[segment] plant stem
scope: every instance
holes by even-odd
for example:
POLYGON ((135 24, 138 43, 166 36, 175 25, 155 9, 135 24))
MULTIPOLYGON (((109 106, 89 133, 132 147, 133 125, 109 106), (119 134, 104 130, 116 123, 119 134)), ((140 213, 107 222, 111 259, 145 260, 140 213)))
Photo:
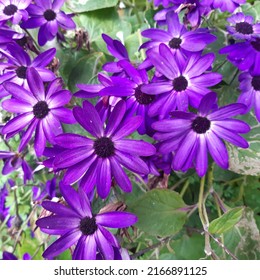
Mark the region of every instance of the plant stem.
POLYGON ((188 188, 189 186, 189 180, 187 180, 184 185, 180 193, 180 195, 182 198, 188 188))

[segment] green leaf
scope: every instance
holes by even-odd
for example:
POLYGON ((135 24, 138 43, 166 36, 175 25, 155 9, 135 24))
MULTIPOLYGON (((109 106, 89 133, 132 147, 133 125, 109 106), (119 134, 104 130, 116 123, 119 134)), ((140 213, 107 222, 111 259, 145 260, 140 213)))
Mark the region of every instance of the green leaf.
POLYGON ((185 211, 180 209, 186 207, 185 203, 177 192, 172 191, 165 189, 155 189, 150 191, 145 194, 133 204, 129 206, 130 210, 138 216, 138 222, 136 225, 138 228, 152 235, 167 236, 172 235, 180 231, 184 224, 186 219, 187 215, 185 211))
POLYGON ((243 210, 242 206, 238 208, 235 208, 227 212, 220 217, 212 221, 209 226, 209 232, 213 234, 221 234, 229 230, 235 226, 238 223, 242 216, 243 210))
POLYGON ((76 0, 71 0, 69 1, 68 1, 67 5, 70 10, 76 13, 81 13, 96 10, 102 9, 110 7, 115 7, 118 2, 118 0, 76 0))

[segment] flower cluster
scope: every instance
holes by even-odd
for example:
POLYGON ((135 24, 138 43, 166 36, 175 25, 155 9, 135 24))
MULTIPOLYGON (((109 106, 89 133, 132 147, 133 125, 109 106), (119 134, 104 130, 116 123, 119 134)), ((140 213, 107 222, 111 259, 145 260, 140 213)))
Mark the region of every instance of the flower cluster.
MULTIPOLYGON (((143 55, 136 61, 131 60, 131 56, 122 42, 102 33, 108 51, 116 60, 104 63, 102 68, 106 73, 97 73, 97 84, 77 83, 78 90, 73 95, 66 87, 62 78, 57 76, 55 63, 56 47, 41 52, 41 47, 55 38, 64 38, 64 30, 76 28, 73 18, 61 10, 65 0, 9 0, 0 2, 0 89, 1 105, 6 116, 0 131, 7 150, 0 150, 0 158, 4 161, 2 175, 23 171, 23 184, 32 181, 32 201, 44 208, 36 224, 45 234, 60 236, 43 253, 43 258, 52 259, 70 247, 73 259, 130 259, 117 237, 106 228, 126 229, 136 224, 138 217, 119 208, 113 211, 91 210, 95 199, 109 200, 133 190, 133 180, 148 179, 150 174, 158 176, 162 173, 183 172, 194 169, 200 177, 205 176, 208 168, 209 156, 220 168, 229 169, 229 157, 226 142, 243 149, 248 148, 249 144, 241 135, 250 132, 249 124, 234 117, 245 114, 254 106, 256 118, 260 121, 260 25, 253 18, 240 12, 229 17, 227 29, 230 36, 240 41, 219 50, 242 72, 239 76, 241 94, 236 103, 220 106, 215 92, 222 81, 222 75, 213 70, 216 55, 210 51, 210 45, 218 39, 211 29, 202 27, 203 19, 215 9, 232 13, 244 0, 213 0, 209 1, 189 0, 154 1, 154 6, 164 6, 155 16, 158 26, 141 31, 140 36, 146 41, 138 46, 143 55), (38 46, 27 29, 38 28, 38 46), (44 183, 34 174, 44 168, 44 183), (31 167, 28 161, 34 150, 37 159, 31 167), (19 24, 23 34, 12 30, 11 24, 19 24), (184 18, 180 18, 181 11, 185 11, 184 18)), ((10 209, 4 205, 8 191, 5 185, 0 191, 0 221, 5 220, 10 209)), ((4 259, 18 259, 5 251, 4 259)))

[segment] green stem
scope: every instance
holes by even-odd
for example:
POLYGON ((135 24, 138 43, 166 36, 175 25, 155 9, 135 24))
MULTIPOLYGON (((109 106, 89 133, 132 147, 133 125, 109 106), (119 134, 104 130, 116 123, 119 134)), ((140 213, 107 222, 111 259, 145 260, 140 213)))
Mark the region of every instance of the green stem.
POLYGON ((188 188, 189 186, 189 180, 187 180, 184 185, 180 193, 180 195, 182 198, 188 188))

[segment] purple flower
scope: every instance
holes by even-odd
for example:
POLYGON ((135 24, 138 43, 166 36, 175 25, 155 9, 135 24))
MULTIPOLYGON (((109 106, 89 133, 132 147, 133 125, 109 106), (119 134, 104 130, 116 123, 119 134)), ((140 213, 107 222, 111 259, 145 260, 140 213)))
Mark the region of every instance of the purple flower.
POLYGON ((227 19, 227 20, 230 24, 231 25, 226 27, 228 31, 234 38, 239 39, 244 39, 249 40, 253 38, 259 37, 260 33, 260 23, 252 24, 254 23, 254 19, 252 16, 248 15, 244 15, 244 14, 240 12, 235 14, 228 18, 227 19))
POLYGON ((150 116, 160 115, 165 116, 176 109, 186 111, 188 108, 189 104, 197 108, 203 96, 211 91, 208 88, 220 82, 223 76, 217 73, 203 73, 210 68, 214 60, 214 54, 210 53, 202 56, 198 53, 193 54, 185 61, 177 60, 167 46, 162 43, 159 48, 159 54, 151 49, 147 54, 150 60, 156 68, 156 70, 166 77, 164 81, 160 81, 141 86, 141 90, 145 93, 152 95, 161 95, 151 106, 148 112, 150 116))
POLYGON ((230 61, 242 71, 244 71, 249 70, 255 72, 256 70, 257 72, 260 67, 260 38, 257 38, 251 41, 241 42, 231 45, 227 46, 223 48, 218 52, 221 54, 228 54, 227 59, 230 61))
POLYGON ((0 21, 5 21, 9 20, 14 24, 18 24, 21 20, 25 20, 25 22, 28 18, 28 14, 26 10, 25 10, 29 5, 31 2, 31 0, 3 0, 5 1, 0 1, 0 21))
POLYGON ((55 48, 50 49, 40 54, 35 58, 34 58, 32 62, 30 57, 21 47, 16 44, 9 44, 6 51, 0 49, 0 51, 8 60, 8 62, 1 62, 0 68, 3 72, 0 78, 0 84, 6 81, 12 82, 24 87, 25 89, 29 89, 28 84, 26 77, 26 72, 29 67, 33 67, 39 74, 44 82, 51 81, 56 78, 53 72, 45 68, 53 59, 56 52, 55 48))
POLYGON ((50 199, 54 198, 56 194, 56 179, 54 176, 52 179, 47 181, 46 183, 47 184, 43 186, 41 185, 40 187, 34 186, 32 189, 32 197, 33 201, 39 201, 43 200, 43 199, 48 197, 50 199))
POLYGON ((248 111, 253 107, 254 107, 257 120, 260 122, 260 73, 260 69, 258 68, 257 72, 249 73, 251 72, 246 72, 242 73, 239 75, 240 87, 241 93, 238 99, 238 102, 245 104, 248 108, 247 112, 248 111))
MULTIPOLYGON (((13 254, 9 252, 5 251, 3 253, 3 259, 1 260, 18 260, 18 258, 13 254)), ((31 257, 29 253, 25 253, 23 256, 23 260, 31 260, 31 257)))
POLYGON ((214 9, 218 9, 219 8, 222 12, 227 11, 231 13, 233 13, 236 8, 240 6, 239 5, 243 4, 247 1, 245 0, 201 0, 202 5, 211 5, 214 9))
POLYGON ((6 184, 4 184, 4 185, 0 190, 0 221, 3 222, 6 218, 9 212, 9 207, 8 209, 5 205, 7 195, 8 197, 8 192, 6 184))
POLYGON ((21 131, 26 127, 28 128, 22 137, 18 150, 18 152, 22 151, 31 138, 34 131, 35 131, 35 139, 34 146, 37 157, 41 156, 46 144, 46 138, 50 143, 55 144, 54 137, 62 132, 61 121, 70 124, 75 122, 71 111, 63 106, 69 102, 71 98, 71 93, 67 90, 61 90, 61 79, 56 79, 51 82, 46 90, 45 90, 43 82, 36 70, 33 68, 27 68, 27 79, 30 91, 12 82, 6 82, 4 85, 5 89, 11 94, 13 98, 6 100, 2 102, 2 107, 9 112, 20 114, 19 115, 10 120, 2 129, 2 134, 7 134, 7 138, 21 131))
POLYGON ((204 28, 200 28, 196 30, 187 30, 185 26, 180 23, 179 19, 178 14, 173 12, 168 12, 166 18, 168 29, 167 31, 159 29, 151 28, 143 31, 141 35, 152 40, 146 42, 142 44, 140 48, 148 48, 146 49, 154 48, 158 49, 159 45, 164 42, 168 46, 169 46, 173 54, 174 54, 178 57, 185 55, 185 56, 195 52, 199 52, 203 50, 206 46, 216 40, 216 38, 214 35, 210 34, 208 30, 204 28))
POLYGON ((204 176, 207 170, 208 162, 208 151, 216 163, 222 168, 228 169, 228 153, 225 145, 221 139, 222 139, 242 148, 248 148, 248 144, 246 140, 239 135, 239 133, 248 133, 251 129, 245 122, 230 118, 245 112, 246 108, 245 104, 231 104, 217 109, 211 110, 215 107, 216 99, 216 93, 210 93, 203 97, 199 106, 197 114, 177 111, 172 112, 173 119, 163 120, 153 124, 153 128, 158 131, 154 136, 155 139, 161 141, 159 148, 159 152, 166 154, 175 152, 172 163, 172 169, 177 170, 186 171, 194 165, 199 176, 204 176))
POLYGON ((68 168, 63 180, 65 184, 71 184, 81 179, 80 186, 88 193, 93 190, 94 185, 97 185, 97 192, 101 198, 106 198, 110 192, 111 182, 113 177, 122 190, 126 192, 130 192, 132 188, 131 182, 122 167, 123 166, 135 173, 142 174, 149 174, 149 169, 146 164, 139 156, 149 156, 155 153, 155 148, 149 143, 142 141, 127 139, 123 139, 128 135, 134 132, 141 124, 143 120, 141 116, 137 116, 124 120, 126 109, 125 101, 118 102, 112 112, 107 122, 105 129, 98 113, 93 105, 87 101, 83 101, 83 108, 76 106, 73 110, 74 117, 83 128, 94 137, 94 140, 80 135, 70 133, 62 134, 56 137, 55 140, 58 145, 67 149, 55 157, 53 164, 55 168, 63 169, 68 168))
POLYGON ((26 28, 30 29, 40 27, 38 35, 38 41, 40 46, 45 45, 47 41, 54 39, 58 32, 59 27, 66 29, 75 29, 76 25, 70 16, 66 15, 63 11, 59 11, 66 0, 35 0, 35 4, 31 4, 27 9, 28 12, 31 17, 25 22, 20 26, 26 29, 26 28))
POLYGON ((23 179, 25 185, 26 183, 26 181, 32 179, 32 171, 30 167, 24 158, 24 155, 19 153, 17 153, 10 151, 0 151, 0 159, 3 159, 4 161, 4 165, 2 170, 2 174, 5 175, 6 175, 14 171, 19 169, 21 167, 23 171, 24 174, 23 179))
MULTIPOLYGON (((173 4, 171 3, 175 1, 171 0, 153 0, 153 1, 154 2, 154 6, 157 7, 160 5, 164 6, 162 7, 167 7, 171 4, 173 4)), ((152 0, 147 0, 150 2, 151 2, 152 0)))
POLYGON ((97 253, 100 253, 104 259, 112 260, 115 258, 114 249, 119 249, 120 245, 114 235, 106 229, 106 227, 115 228, 123 228, 131 226, 137 222, 137 217, 131 213, 123 212, 107 212, 100 214, 93 215, 88 197, 81 187, 77 193, 72 187, 61 183, 60 186, 61 193, 68 204, 68 207, 61 204, 49 201, 43 201, 42 206, 47 210, 54 213, 54 215, 37 220, 36 224, 45 232, 54 235, 61 235, 61 237, 57 240, 44 251, 43 257, 49 259, 54 257, 75 244, 76 244, 73 254, 73 260, 95 260, 97 256, 97 253))

